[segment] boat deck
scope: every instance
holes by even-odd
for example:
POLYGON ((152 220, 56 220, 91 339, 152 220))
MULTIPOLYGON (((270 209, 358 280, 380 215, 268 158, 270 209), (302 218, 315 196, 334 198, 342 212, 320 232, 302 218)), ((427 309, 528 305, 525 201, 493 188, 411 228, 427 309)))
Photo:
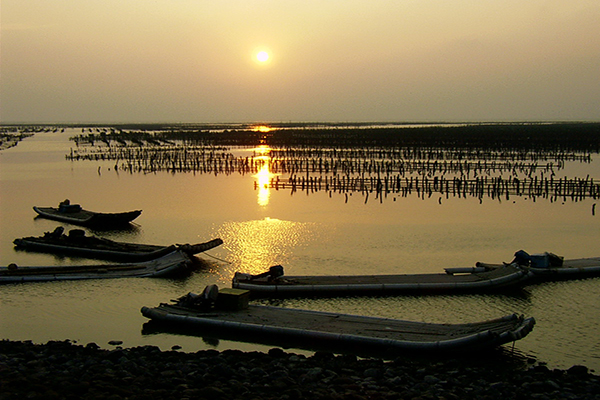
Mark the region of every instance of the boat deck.
POLYGON ((64 213, 66 212, 60 212, 57 208, 51 207, 35 207, 36 211, 40 213, 40 215, 45 215, 63 219, 69 219, 85 221, 93 217, 97 213, 82 209, 80 211, 72 212, 64 213))
MULTIPOLYGON (((600 275, 600 257, 589 258, 569 259, 564 260, 562 266, 551 266, 544 268, 523 267, 532 272, 532 278, 543 280, 555 280, 592 277, 600 275)), ((479 265, 483 267, 492 268, 500 266, 499 264, 477 263, 479 265)))
POLYGON ((246 310, 204 312, 174 305, 162 304, 156 308, 143 307, 142 314, 151 319, 173 322, 208 328, 220 328, 228 330, 245 330, 251 333, 260 333, 296 337, 301 337, 305 339, 345 341, 370 345, 375 344, 408 349, 413 347, 420 350, 451 349, 481 345, 486 346, 503 344, 522 338, 530 332, 535 322, 532 318, 525 319, 515 314, 497 319, 473 323, 455 324, 439 324, 370 317, 266 306, 251 305, 246 310))
POLYGON ((495 268, 489 271, 481 273, 473 273, 454 275, 445 273, 433 274, 416 274, 394 275, 344 275, 284 276, 272 282, 262 279, 253 280, 252 282, 258 285, 273 285, 273 283, 280 285, 350 285, 354 284, 375 285, 407 284, 412 283, 422 284, 427 283, 437 283, 444 284, 459 283, 480 282, 509 275, 519 271, 515 268, 511 267, 505 268, 495 268))
POLYGON ((515 266, 504 266, 483 272, 456 274, 445 273, 433 274, 375 275, 347 275, 337 276, 333 275, 313 276, 284 276, 270 280, 266 277, 253 278, 246 274, 235 274, 232 283, 232 287, 251 291, 253 295, 274 294, 285 296, 294 295, 329 295, 343 293, 356 294, 374 292, 385 292, 404 293, 420 292, 435 293, 467 291, 489 291, 511 287, 516 287, 527 280, 528 272, 515 266))
POLYGON ((18 266, 0 267, 0 283, 37 282, 45 281, 64 280, 98 279, 107 278, 138 277, 163 276, 171 274, 186 268, 189 262, 189 258, 179 251, 175 251, 162 257, 150 261, 135 263, 107 264, 93 265, 61 266, 44 266, 22 267, 18 266))

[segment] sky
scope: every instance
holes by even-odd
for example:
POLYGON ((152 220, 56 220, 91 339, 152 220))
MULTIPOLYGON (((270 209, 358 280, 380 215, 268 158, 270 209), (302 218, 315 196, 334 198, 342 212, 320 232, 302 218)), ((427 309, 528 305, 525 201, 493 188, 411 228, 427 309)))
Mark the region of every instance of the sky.
POLYGON ((114 123, 137 122, 207 123, 220 122, 377 122, 564 121, 600 121, 600 1, 596 0, 123 0, 0 0, 0 123, 114 123), (258 52, 269 54, 267 61, 258 61, 258 52))

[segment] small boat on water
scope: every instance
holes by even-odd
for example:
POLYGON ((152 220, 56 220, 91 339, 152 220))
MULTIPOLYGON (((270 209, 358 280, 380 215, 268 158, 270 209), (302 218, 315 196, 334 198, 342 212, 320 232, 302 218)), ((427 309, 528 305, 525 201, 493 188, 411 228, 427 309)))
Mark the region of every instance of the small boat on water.
POLYGON ((430 294, 464 292, 488 292, 515 288, 527 281, 529 272, 515 265, 504 265, 500 268, 495 266, 490 268, 483 267, 471 268, 447 268, 446 273, 432 274, 372 275, 358 275, 336 276, 332 275, 298 276, 285 276, 281 265, 272 267, 267 272, 256 275, 236 272, 232 281, 232 287, 251 291, 254 296, 324 296, 345 294, 349 295, 370 294, 430 294))
POLYGON ((39 282, 46 281, 69 280, 99 279, 133 277, 160 277, 176 275, 187 271, 190 261, 187 255, 177 250, 151 261, 132 263, 68 266, 30 266, 23 267, 12 264, 7 267, 0 267, 0 283, 39 282))
POLYGON ((179 250, 190 256, 215 248, 224 242, 218 238, 203 243, 193 244, 180 244, 165 246, 120 242, 94 236, 86 236, 84 231, 80 229, 70 230, 68 234, 64 234, 64 227, 58 227, 52 232, 46 232, 43 236, 18 238, 13 241, 18 250, 54 253, 79 256, 98 259, 105 259, 123 262, 129 262, 146 261, 158 258, 176 250, 179 250))
MULTIPOLYGON (((571 259, 565 259, 552 253, 546 252, 538 254, 529 254, 522 250, 515 252, 515 257, 511 264, 516 264, 525 270, 530 271, 531 281, 547 281, 576 279, 600 276, 600 257, 571 259)), ((505 264, 494 264, 479 262, 475 265, 485 268, 501 268, 505 264)))
POLYGON ((106 228, 122 227, 125 226, 138 217, 142 211, 140 210, 116 213, 106 213, 90 211, 83 209, 79 204, 71 204, 68 199, 60 203, 59 208, 51 207, 33 207, 34 211, 41 217, 45 218, 87 227, 106 228))
POLYGON ((388 355, 415 351, 420 354, 437 354, 472 351, 490 348, 522 339, 530 333, 535 323, 534 318, 526 318, 515 314, 496 319, 472 323, 454 324, 438 324, 383 318, 248 304, 249 291, 237 289, 224 289, 220 291, 212 284, 200 295, 191 293, 176 300, 174 304, 161 304, 157 307, 142 307, 141 313, 155 323, 162 324, 168 329, 175 327, 185 327, 190 334, 230 338, 233 334, 241 341, 264 343, 283 343, 287 346, 306 348, 322 347, 362 353, 383 352, 388 355))

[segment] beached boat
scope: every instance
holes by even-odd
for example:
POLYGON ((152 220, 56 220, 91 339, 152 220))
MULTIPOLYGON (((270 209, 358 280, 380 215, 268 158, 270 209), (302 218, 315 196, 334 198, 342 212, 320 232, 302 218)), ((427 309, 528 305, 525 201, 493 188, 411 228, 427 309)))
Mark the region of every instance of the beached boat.
MULTIPOLYGON (((515 257, 512 263, 517 264, 522 268, 530 272, 531 277, 531 281, 542 281, 563 280, 576 279, 600 276, 600 257, 572 259, 565 259, 552 253, 529 254, 521 250, 515 253, 515 257)), ((505 264, 494 264, 479 262, 475 265, 485 268, 499 268, 505 264)))
POLYGON ((253 295, 261 296, 307 296, 316 295, 321 296, 347 294, 351 295, 368 294, 397 294, 408 293, 429 294, 463 292, 485 292, 515 288, 527 281, 529 272, 515 265, 507 265, 500 268, 495 266, 491 268, 447 268, 446 273, 432 274, 372 275, 355 275, 337 276, 331 275, 299 276, 284 276, 282 266, 273 266, 265 273, 254 275, 236 272, 232 281, 232 287, 251 291, 253 295))
POLYGON ((187 255, 179 251, 174 251, 164 256, 150 261, 135 263, 105 264, 97 265, 61 266, 30 266, 23 267, 12 264, 7 267, 0 267, 0 283, 37 282, 46 281, 69 280, 99 279, 133 277, 159 277, 176 275, 187 271, 190 261, 187 255))
POLYGON ((237 333, 236 337, 241 341, 264 343, 282 343, 288 346, 311 348, 324 347, 332 350, 336 348, 364 354, 370 352, 384 352, 388 355, 413 351, 421 354, 474 351, 498 346, 524 338, 533 328, 536 320, 514 314, 496 319, 472 323, 454 324, 441 324, 407 321, 394 319, 256 305, 251 305, 241 298, 249 296, 249 291, 237 289, 225 289, 218 292, 213 306, 206 300, 207 296, 190 294, 176 300, 174 304, 161 304, 157 307, 142 307, 141 313, 155 323, 163 323, 168 330, 174 326, 185 327, 190 334, 229 338, 237 333))
POLYGON ((120 242, 94 236, 86 236, 84 231, 79 229, 71 230, 65 235, 63 227, 58 227, 52 232, 46 232, 43 236, 18 238, 13 241, 17 249, 22 250, 52 253, 66 255, 72 255, 90 258, 111 260, 125 262, 147 261, 160 257, 174 251, 179 250, 191 256, 214 248, 224 243, 220 238, 214 239, 207 242, 195 244, 177 244, 165 246, 120 242))
POLYGON ((82 226, 103 228, 122 227, 127 225, 141 214, 141 210, 116 213, 108 213, 89 211, 82 208, 77 204, 71 204, 68 200, 64 200, 57 208, 53 207, 33 207, 34 211, 41 217, 82 226))

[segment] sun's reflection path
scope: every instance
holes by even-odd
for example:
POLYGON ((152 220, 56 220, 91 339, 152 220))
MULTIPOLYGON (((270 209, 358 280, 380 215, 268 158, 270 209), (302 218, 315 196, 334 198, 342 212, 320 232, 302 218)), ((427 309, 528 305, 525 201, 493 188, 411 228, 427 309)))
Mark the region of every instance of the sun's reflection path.
POLYGON ((306 245, 312 240, 318 231, 313 223, 306 223, 287 221, 271 218, 260 220, 237 222, 228 222, 223 224, 219 230, 218 234, 224 241, 223 247, 230 252, 229 260, 231 264, 219 271, 225 281, 230 279, 236 271, 254 274, 264 272, 271 266, 279 264, 287 266, 296 248, 306 245))
POLYGON ((261 206, 269 205, 270 195, 269 185, 271 180, 276 174, 271 173, 269 169, 270 154, 271 148, 267 145, 261 145, 254 149, 254 157, 255 162, 262 163, 258 172, 254 176, 257 180, 255 184, 258 190, 258 204, 261 206))

